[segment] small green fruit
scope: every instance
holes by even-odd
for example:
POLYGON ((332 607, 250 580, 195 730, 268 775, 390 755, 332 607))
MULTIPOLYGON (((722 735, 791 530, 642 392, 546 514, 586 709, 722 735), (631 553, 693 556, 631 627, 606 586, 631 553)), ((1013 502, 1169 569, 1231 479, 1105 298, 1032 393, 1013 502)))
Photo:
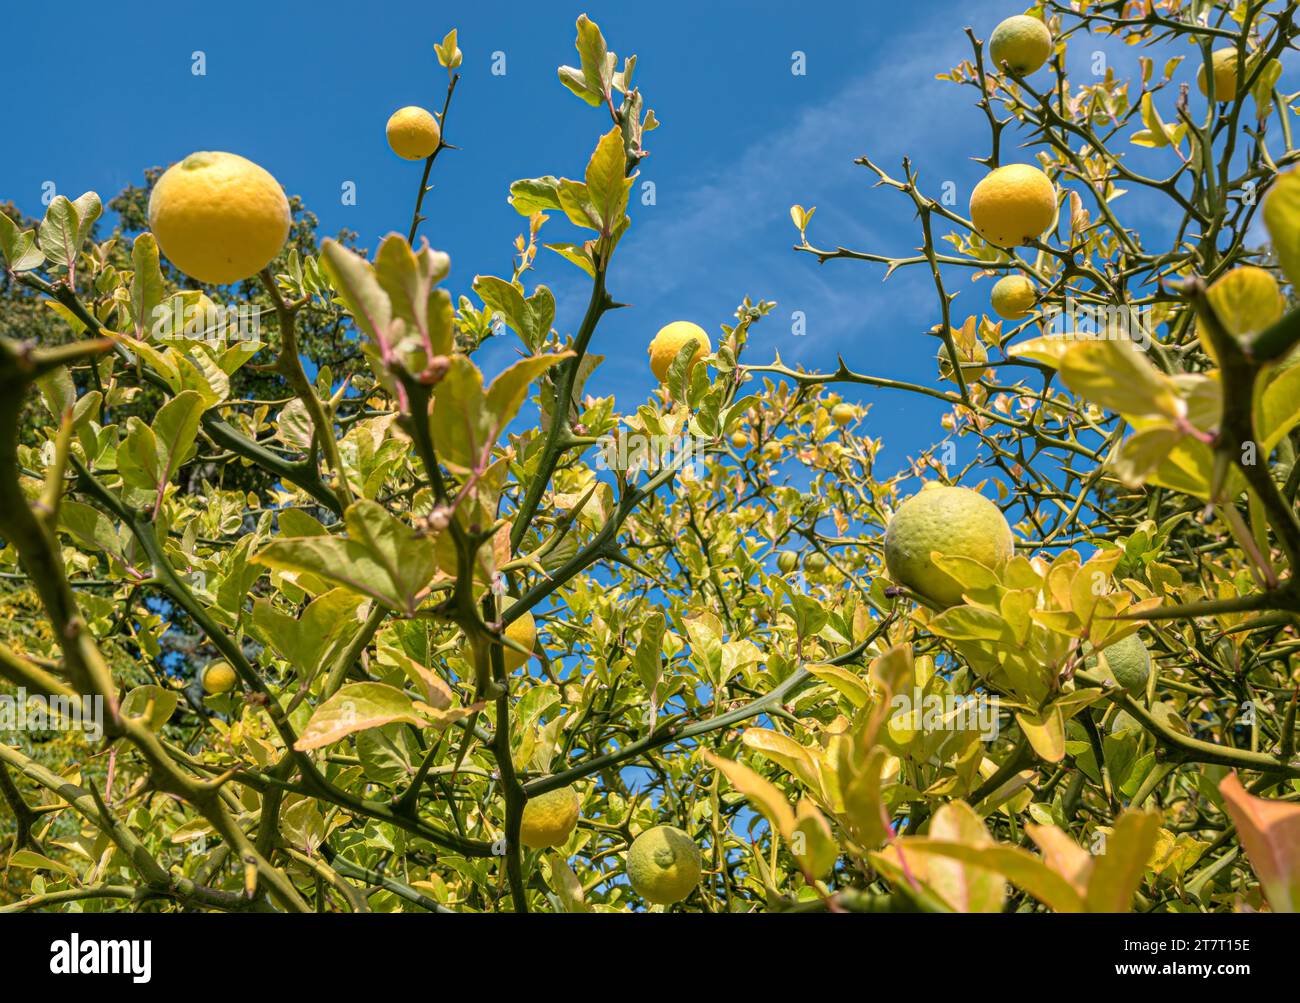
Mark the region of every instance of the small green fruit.
POLYGON ((201 685, 205 692, 210 695, 224 694, 232 691, 235 687, 238 680, 234 669, 224 660, 210 662, 204 669, 201 678, 201 685))

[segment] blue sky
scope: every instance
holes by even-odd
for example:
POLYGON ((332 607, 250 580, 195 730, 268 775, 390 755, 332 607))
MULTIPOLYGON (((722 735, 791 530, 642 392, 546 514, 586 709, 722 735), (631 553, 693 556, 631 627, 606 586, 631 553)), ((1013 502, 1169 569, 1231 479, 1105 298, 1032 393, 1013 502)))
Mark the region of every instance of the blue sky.
MULTIPOLYGON (((813 242, 904 254, 916 247, 920 233, 905 195, 870 187, 870 175, 851 160, 865 153, 894 173, 909 153, 930 192, 949 178, 958 184, 959 212, 984 169, 969 158, 987 151, 987 126, 969 91, 933 79, 969 52, 962 28, 969 23, 984 37, 1001 18, 1025 8, 1005 1, 920 3, 661 2, 650 7, 608 2, 301 4, 229 1, 219 5, 173 2, 126 15, 101 2, 61 4, 56 33, 49 12, 28 4, 9 10, 10 37, 32 41, 7 53, 10 107, 28 109, 8 123, 12 144, 0 164, 0 194, 37 216, 47 180, 70 197, 92 188, 104 197, 197 149, 230 150, 259 162, 318 214, 325 234, 349 227, 371 248, 385 232, 407 229, 421 165, 398 160, 384 144, 383 125, 393 108, 413 103, 439 109, 446 79, 431 50, 447 29, 458 26, 465 62, 446 134, 460 149, 439 158, 422 233, 453 257, 452 292, 466 292, 475 273, 509 274, 511 242, 525 222, 505 202, 510 181, 549 173, 577 177, 608 119, 570 95, 555 78, 558 63, 576 63, 574 20, 584 11, 600 24, 613 51, 638 54, 637 82, 664 125, 648 137, 641 178, 656 182, 656 206, 633 205, 633 226, 612 266, 610 292, 635 308, 607 316, 593 347, 608 358, 587 389, 617 395, 621 410, 632 411, 652 387, 643 347, 662 323, 691 318, 715 335, 744 295, 777 300, 779 308, 756 328, 748 362, 769 361, 776 350, 791 364, 830 368, 840 352, 852 367, 878 375, 932 382, 936 341, 924 334, 939 318, 931 280, 923 270, 902 271, 885 283, 878 265, 817 261, 794 252, 790 204, 817 205, 813 242), (88 45, 92 61, 78 72, 61 72, 59 31, 72 51, 88 45), (807 316, 807 336, 794 336, 789 316, 798 309, 807 316), (339 195, 346 180, 357 185, 357 205, 344 206, 339 195), (805 53, 807 75, 791 74, 793 51, 805 53), (206 75, 190 72, 195 50, 205 53, 206 75), (496 52, 505 53, 506 74, 491 74, 496 52)), ((883 474, 940 435, 935 404, 905 394, 845 388, 846 395, 874 405, 867 431, 886 440, 883 474)), ((545 250, 528 282, 546 282, 557 295, 560 332, 572 333, 587 301, 586 277, 545 250)), ((987 281, 975 285, 965 270, 948 279, 960 290, 956 316, 987 309, 987 281)), ((515 349, 513 336, 490 346, 479 362, 490 375, 508 363, 515 349)), ((542 237, 568 240, 570 225, 553 218, 542 237)), ((1088 51, 1072 45, 1071 62, 1084 66, 1088 51)))

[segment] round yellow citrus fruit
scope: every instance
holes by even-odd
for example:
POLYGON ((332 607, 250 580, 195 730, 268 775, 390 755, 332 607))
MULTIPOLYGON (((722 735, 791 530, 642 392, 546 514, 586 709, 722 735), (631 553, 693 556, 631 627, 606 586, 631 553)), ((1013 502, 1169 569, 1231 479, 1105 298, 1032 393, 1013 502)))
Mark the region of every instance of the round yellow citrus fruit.
MULTIPOLYGON (((536 640, 536 625, 532 612, 525 612, 519 617, 510 622, 505 629, 504 635, 531 653, 534 649, 536 640)), ((509 672, 522 667, 530 656, 512 648, 503 646, 504 668, 509 672)))
POLYGON ((888 524, 885 536, 885 559, 891 578, 938 604, 947 607, 962 602, 962 585, 934 564, 930 553, 937 552, 947 557, 961 557, 973 560, 990 569, 998 569, 1012 556, 1014 545, 1011 529, 1001 511, 988 498, 970 489, 931 482, 900 506, 888 524))
POLYGON ((993 170, 977 184, 970 197, 970 214, 975 228, 986 241, 1001 247, 1012 247, 1040 237, 1055 221, 1057 208, 1055 188, 1046 174, 1033 165, 1011 164, 993 170))
POLYGON ((520 840, 524 845, 534 849, 540 849, 560 846, 567 842, 579 819, 580 799, 573 787, 565 787, 528 799, 524 807, 520 831, 520 840))
POLYGON ((780 571, 787 574, 795 570, 798 564, 799 556, 796 551, 787 550, 779 553, 777 559, 777 566, 780 571))
POLYGON ((662 382, 666 379, 671 365, 677 355, 689 341, 694 340, 698 346, 690 364, 691 369, 706 355, 712 352, 711 342, 706 332, 696 324, 686 321, 675 321, 661 328, 652 340, 649 346, 650 366, 656 378, 662 382))
POLYGON ((433 114, 420 106, 406 106, 395 111, 390 117, 386 126, 386 136, 391 149, 400 157, 409 160, 422 160, 433 154, 440 142, 440 128, 437 120, 433 114))
POLYGON ((1009 275, 997 280, 990 294, 992 308, 1002 319, 1017 320, 1026 317, 1031 313, 1036 301, 1036 291, 1034 285, 1023 275, 1009 275))
POLYGON ((164 255, 181 271, 200 282, 222 285, 248 278, 269 264, 282 249, 290 228, 290 207, 282 188, 270 173, 242 156, 221 152, 195 152, 168 169, 154 186, 149 203, 149 225, 164 255))
POLYGON ((1102 676, 1113 679, 1117 684, 1130 693, 1140 693, 1146 690, 1151 668, 1151 658, 1148 650, 1138 634, 1132 634, 1085 657, 1085 668, 1090 671, 1099 668, 1102 676))
MULTIPOLYGON (((1230 101, 1235 99, 1238 85, 1238 59, 1236 47, 1224 47, 1214 51, 1211 56, 1214 80, 1216 101, 1230 101)), ((1208 97, 1207 83, 1204 62, 1198 70, 1197 82, 1200 92, 1208 97)))
POLYGON ((737 449, 743 449, 748 447, 750 442, 749 437, 745 432, 736 432, 731 435, 731 442, 733 447, 737 449))
MULTIPOLYGON (((983 342, 977 341, 967 345, 959 341, 956 344, 958 357, 964 379, 968 383, 979 379, 987 372, 987 350, 983 342)), ((956 382, 952 372, 952 364, 946 345, 941 345, 937 355, 940 374, 942 378, 956 382)))
POLYGON ((853 405, 846 402, 843 402, 836 405, 831 409, 830 416, 832 421, 838 426, 842 427, 851 423, 856 416, 857 410, 853 405))
POLYGON ((1005 19, 996 26, 989 40, 989 52, 995 67, 1001 70, 1004 61, 1016 75, 1025 76, 1040 69, 1051 55, 1053 41, 1049 30, 1043 20, 1027 15, 1017 15, 1005 19))
POLYGON ((650 903, 669 905, 685 899, 699 882, 701 874, 701 852, 686 832, 673 826, 661 825, 645 831, 634 840, 626 854, 626 872, 633 889, 650 903))
POLYGON ((233 690, 237 683, 237 676, 233 668, 225 661, 215 661, 210 663, 204 668, 201 678, 201 685, 205 692, 211 695, 215 695, 227 693, 233 690))

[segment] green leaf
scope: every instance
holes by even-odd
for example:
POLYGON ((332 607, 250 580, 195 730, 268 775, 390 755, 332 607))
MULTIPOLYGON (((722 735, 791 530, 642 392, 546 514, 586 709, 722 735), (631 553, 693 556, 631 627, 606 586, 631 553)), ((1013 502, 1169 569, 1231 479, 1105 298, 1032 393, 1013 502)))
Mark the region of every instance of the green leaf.
POLYGON ((581 69, 568 66, 561 66, 558 70, 559 79, 564 86, 591 106, 599 106, 603 100, 600 94, 591 90, 581 69))
POLYGON ((697 669, 701 678, 715 687, 721 685, 722 653, 722 626, 718 616, 706 610, 690 617, 684 617, 682 621, 689 639, 691 648, 690 657, 691 662, 697 669))
POLYGON ((937 615, 931 622, 931 630, 940 636, 955 640, 998 640, 1009 634, 1009 629, 1006 623, 997 612, 969 605, 950 607, 937 615))
POLYGON ((662 661, 663 639, 666 627, 666 620, 663 612, 655 611, 643 620, 639 640, 632 659, 633 669, 653 699, 662 674, 662 661))
POLYGON ((354 733, 399 722, 421 727, 427 726, 429 722, 415 711, 413 700, 402 691, 392 686, 375 682, 361 682, 344 685, 335 694, 315 709, 308 723, 295 744, 296 750, 307 751, 331 745, 354 733))
POLYGON ((76 871, 65 863, 52 859, 32 850, 22 849, 8 855, 8 865, 16 867, 35 870, 46 870, 62 874, 76 881, 79 877, 76 871))
POLYGON ((549 882, 560 902, 565 913, 583 913, 590 912, 584 901, 585 895, 583 884, 560 853, 548 852, 544 858, 550 873, 549 882))
POLYGON ((1286 369, 1268 384, 1261 398, 1257 427, 1262 434, 1261 453, 1266 458, 1290 430, 1300 423, 1300 364, 1286 369))
POLYGON ((37 267, 44 261, 44 256, 38 248, 35 230, 20 231, 17 225, 6 215, 0 212, 0 253, 10 269, 15 272, 28 271, 37 267))
POLYGON ((485 413, 481 373, 467 356, 453 355, 448 371, 436 388, 433 407, 430 414, 430 429, 440 462, 459 472, 472 470, 478 464, 489 435, 490 421, 485 413))
POLYGON ((587 247, 585 244, 559 242, 561 243, 550 243, 543 245, 579 267, 590 276, 594 278, 596 274, 596 270, 587 247))
POLYGON ((129 419, 125 450, 119 448, 118 457, 119 471, 128 485, 156 493, 160 502, 164 491, 174 475, 193 453, 196 436, 205 407, 202 395, 187 389, 170 400, 154 416, 150 426, 133 417, 129 419))
POLYGON ((40 247, 48 261, 71 268, 75 266, 76 257, 84 241, 102 210, 99 198, 93 191, 80 196, 75 203, 63 196, 56 196, 49 205, 44 219, 40 225, 37 239, 40 247))
POLYGON ((117 461, 118 471, 126 485, 156 494, 160 486, 158 460, 159 452, 155 436, 151 429, 135 415, 128 419, 126 436, 117 449, 117 461))
POLYGON ((132 246, 132 265, 134 270, 130 288, 130 303, 136 338, 143 340, 148 334, 156 315, 156 310, 165 297, 165 286, 160 267, 159 252, 154 234, 146 231, 137 236, 132 246))
POLYGON ((1171 381, 1155 369, 1131 341, 1105 339, 1072 343, 1060 361, 1061 378, 1071 390, 1086 399, 1127 417, 1158 416, 1177 419, 1183 416, 1185 408, 1171 381))
POLYGON ((174 691, 155 685, 142 685, 131 690, 123 699, 120 711, 126 716, 143 719, 144 725, 154 732, 160 731, 173 714, 179 703, 179 695, 174 691))
POLYGON ((361 330, 368 335, 374 344, 382 348, 387 345, 393 310, 392 305, 372 266, 363 258, 331 238, 322 241, 321 264, 334 289, 338 292, 348 310, 361 330))
POLYGON ((605 40, 598 26, 584 14, 579 16, 576 23, 577 33, 576 47, 579 53, 582 72, 588 90, 597 95, 600 102, 608 98, 614 69, 614 61, 607 49, 605 40))
POLYGON ((463 59, 463 55, 457 44, 457 30, 452 28, 440 43, 435 45, 435 51, 440 65, 451 70, 455 70, 461 66, 463 59))
POLYGON ((408 728, 400 723, 359 732, 355 738, 356 751, 366 778, 373 782, 389 788, 396 788, 413 777, 415 770, 412 760, 420 758, 420 751, 415 745, 408 728))
POLYGON ((562 178, 559 183, 559 195, 560 207, 572 224, 601 232, 603 224, 599 214, 592 202, 585 183, 562 178))
POLYGON ((559 200, 559 180, 551 176, 545 176, 535 179, 524 179, 514 182, 510 187, 509 203, 522 215, 529 216, 537 212, 563 211, 559 200))
POLYGON ((67 498, 59 505, 60 525, 88 547, 103 551, 121 561, 122 548, 116 526, 101 510, 67 498))
MULTIPOLYGON (((418 253, 414 252, 404 237, 393 232, 383 239, 376 255, 373 273, 387 296, 394 316, 402 319, 428 343, 431 336, 431 308, 438 309, 442 303, 433 297, 433 287, 450 273, 450 259, 445 253, 435 252, 426 246, 418 253)), ((450 347, 447 343, 445 351, 435 344, 432 354, 447 354, 450 347)), ((445 304, 451 304, 448 295, 445 304)))
POLYGON ((1126 486, 1135 487, 1142 485, 1164 463, 1175 446, 1185 437, 1185 433, 1172 424, 1158 423, 1139 430, 1125 440, 1117 451, 1110 457, 1110 465, 1116 475, 1126 486))
POLYGON ((1154 850, 1161 826, 1161 813, 1129 810, 1119 816, 1112 831, 1106 838, 1104 852, 1097 855, 1087 884, 1086 899, 1089 911, 1103 913, 1129 912, 1132 907, 1133 896, 1141 884, 1154 850))
POLYGON ((888 859, 899 854, 905 856, 914 849, 927 854, 944 857, 1003 875, 1016 886, 1057 912, 1074 913, 1086 911, 1083 899, 1065 879, 1053 871, 1038 857, 1021 847, 1008 845, 970 846, 957 842, 926 837, 902 837, 891 848, 873 856, 888 859))
POLYGON ((832 665, 809 664, 805 667, 810 674, 830 685, 842 694, 857 708, 866 707, 871 701, 871 692, 865 681, 845 668, 832 665))
POLYGON ((517 361, 500 374, 488 388, 486 396, 486 408, 491 418, 490 433, 493 443, 497 439, 518 412, 527 397, 528 390, 533 381, 544 372, 559 362, 574 356, 572 351, 530 357, 517 361))
POLYGON ((531 382, 555 363, 571 356, 571 351, 530 357, 516 362, 495 379, 485 394, 482 387, 482 374, 466 356, 453 356, 451 366, 437 388, 430 417, 430 429, 440 460, 460 472, 486 467, 492 447, 521 407, 531 382))
MULTIPOLYGON (((995 872, 948 858, 936 857, 931 861, 928 871, 928 882, 933 890, 959 913, 996 913, 1001 911, 1006 895, 1005 880, 995 872)), ((935 814, 928 831, 931 838, 956 842, 978 847, 992 845, 993 840, 980 816, 964 801, 952 801, 940 807, 935 814)))
POLYGON ((789 736, 768 729, 755 727, 746 729, 741 737, 744 745, 789 771, 806 786, 815 791, 821 789, 818 769, 811 752, 789 736))
POLYGON ((1264 201, 1263 208, 1264 221, 1280 264, 1292 286, 1300 287, 1300 173, 1294 168, 1278 176, 1264 201))
POLYGON ((154 418, 152 425, 159 449, 159 465, 160 477, 163 482, 169 482, 181 466, 192 454, 195 440, 205 408, 202 396, 197 391, 187 390, 177 395, 160 409, 154 418))
POLYGON ((585 176, 587 193, 603 225, 602 232, 607 236, 612 234, 616 223, 621 220, 625 212, 632 180, 625 176, 626 162, 621 131, 616 126, 601 138, 587 166, 585 176))
POLYGON ((57 196, 51 201, 38 231, 38 243, 47 260, 57 265, 69 266, 75 259, 77 250, 76 237, 80 227, 80 221, 73 203, 64 196, 57 196))
POLYGON ((1045 761, 1055 763, 1060 762, 1064 756, 1065 744, 1064 720, 1060 708, 1053 704, 1039 714, 1016 713, 1016 720, 1025 736, 1036 753, 1045 761))
POLYGON ((529 349, 535 351, 536 347, 531 338, 533 333, 530 323, 530 314, 521 289, 513 283, 493 276, 476 275, 471 286, 488 309, 499 315, 506 324, 519 335, 529 349))
POLYGON ((277 539, 267 545, 253 558, 255 562, 277 570, 310 573, 377 600, 394 610, 409 616, 414 615, 422 591, 437 570, 434 554, 434 541, 394 518, 376 502, 362 499, 349 507, 344 517, 350 537, 316 536, 277 539))
POLYGON ((278 654, 292 665, 305 681, 309 681, 324 667, 331 663, 334 657, 350 640, 358 628, 357 615, 365 601, 353 591, 346 589, 332 589, 312 600, 297 618, 278 611, 269 599, 259 599, 254 603, 252 618, 254 625, 278 654))
POLYGON ((705 750, 701 753, 706 763, 722 772, 734 788, 744 795, 767 819, 774 830, 788 839, 793 832, 796 824, 795 813, 781 791, 772 783, 742 763, 723 758, 705 750))

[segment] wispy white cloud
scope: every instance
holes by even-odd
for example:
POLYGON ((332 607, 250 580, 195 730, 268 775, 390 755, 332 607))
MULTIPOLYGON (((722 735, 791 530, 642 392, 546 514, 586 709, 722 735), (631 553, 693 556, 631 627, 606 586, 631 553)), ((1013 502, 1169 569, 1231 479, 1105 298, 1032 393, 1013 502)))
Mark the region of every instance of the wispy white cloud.
MULTIPOLYGON (((756 329, 755 354, 779 350, 786 361, 825 365, 839 351, 868 358, 905 336, 917 335, 934 323, 935 298, 929 274, 904 270, 883 284, 884 267, 857 262, 832 262, 818 268, 814 259, 791 251, 797 235, 787 213, 791 203, 819 206, 810 233, 815 244, 848 246, 904 256, 912 253, 920 237, 909 198, 889 189, 871 189, 874 174, 852 161, 865 153, 897 177, 903 155, 910 155, 928 189, 936 194, 943 180, 954 180, 966 191, 982 169, 968 158, 987 149, 987 125, 966 92, 933 77, 970 53, 959 22, 938 34, 934 18, 926 18, 910 35, 890 41, 887 50, 902 59, 879 59, 843 84, 833 95, 803 109, 789 121, 765 121, 757 108, 754 115, 755 138, 730 161, 701 176, 694 187, 639 212, 618 264, 621 275, 634 277, 633 294, 641 313, 666 322, 688 305, 734 304, 745 294, 779 300, 777 319, 756 329), (808 337, 792 337, 789 318, 796 309, 807 315, 808 337)), ((962 16, 978 25, 998 19, 1002 4, 962 5, 962 16)), ((934 351, 927 338, 920 351, 934 351)))

